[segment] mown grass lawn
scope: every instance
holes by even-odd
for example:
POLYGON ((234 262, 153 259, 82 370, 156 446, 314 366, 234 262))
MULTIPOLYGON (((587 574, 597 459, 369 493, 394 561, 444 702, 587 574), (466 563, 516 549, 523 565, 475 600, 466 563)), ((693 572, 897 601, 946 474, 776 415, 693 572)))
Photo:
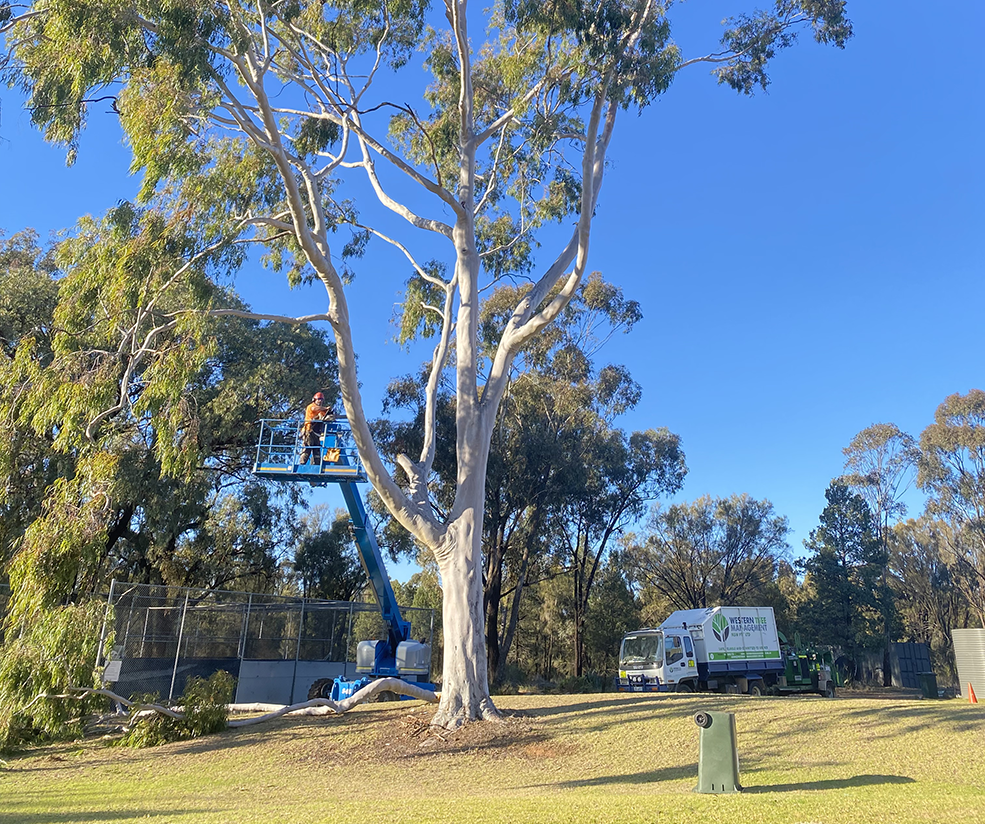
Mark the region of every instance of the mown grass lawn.
POLYGON ((438 738, 425 727, 432 708, 417 702, 365 705, 344 716, 289 719, 153 749, 131 750, 93 743, 49 747, 9 758, 0 768, 0 823, 5 824, 67 824, 71 822, 267 822, 309 824, 340 820, 367 822, 638 822, 837 824, 884 822, 985 822, 985 706, 953 701, 859 698, 630 695, 603 694, 586 696, 512 696, 499 698, 496 705, 512 714, 505 725, 481 724, 438 738), (699 731, 692 719, 700 709, 735 712, 743 793, 730 795, 695 794, 699 731))

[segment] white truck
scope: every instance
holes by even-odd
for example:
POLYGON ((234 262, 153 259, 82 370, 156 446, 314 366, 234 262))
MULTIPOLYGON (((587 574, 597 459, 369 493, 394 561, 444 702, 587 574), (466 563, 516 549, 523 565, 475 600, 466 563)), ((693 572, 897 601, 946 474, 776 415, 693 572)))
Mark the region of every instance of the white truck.
POLYGON ((657 628, 639 630, 625 635, 621 644, 617 690, 629 692, 675 691, 679 692, 712 691, 757 695, 814 692, 833 698, 834 688, 830 668, 814 656, 797 652, 780 643, 772 608, 724 606, 705 609, 680 610, 673 613, 657 628))

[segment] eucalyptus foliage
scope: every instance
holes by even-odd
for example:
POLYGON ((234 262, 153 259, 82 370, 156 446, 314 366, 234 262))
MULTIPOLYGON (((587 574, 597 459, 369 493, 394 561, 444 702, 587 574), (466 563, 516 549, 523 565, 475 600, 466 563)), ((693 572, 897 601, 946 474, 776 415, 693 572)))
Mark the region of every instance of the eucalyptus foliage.
POLYGON ((352 533, 351 519, 347 514, 337 513, 330 519, 328 509, 323 503, 314 508, 303 520, 303 526, 294 559, 294 571, 300 580, 302 597, 344 601, 355 601, 368 585, 368 577, 359 557, 352 533))
POLYGON ((288 515, 293 504, 257 484, 249 473, 256 417, 296 409, 316 380, 334 395, 334 352, 316 332, 269 327, 238 317, 212 317, 209 310, 241 312, 243 303, 215 280, 229 264, 228 251, 209 248, 181 216, 123 203, 101 220, 84 218, 73 233, 51 250, 41 250, 30 233, 14 236, 0 248, 0 323, 4 350, 0 358, 0 544, 11 589, 0 652, 0 691, 4 705, 0 733, 8 741, 62 731, 66 711, 32 700, 39 694, 94 684, 103 600, 111 579, 215 587, 241 581, 261 590, 275 578, 279 554, 292 535, 288 515))
POLYGON ((130 719, 125 733, 117 742, 120 746, 139 747, 156 746, 174 741, 187 740, 218 732, 226 728, 228 717, 228 706, 234 695, 235 679, 228 673, 220 669, 208 678, 193 677, 189 679, 180 700, 182 718, 177 719, 160 713, 145 710, 141 703, 152 703, 157 696, 147 696, 138 700, 130 709, 130 719))
POLYGON ((95 668, 105 603, 88 601, 81 604, 41 611, 32 621, 8 628, 0 657, 0 752, 25 744, 47 739, 78 737, 83 731, 85 717, 99 706, 100 699, 89 698, 81 700, 67 696, 38 698, 62 693, 67 686, 97 686, 95 668))
POLYGON ((954 563, 950 548, 953 536, 947 524, 928 516, 896 524, 889 534, 891 584, 900 621, 900 640, 908 640, 927 644, 931 652, 934 671, 942 674, 941 683, 957 681, 953 652, 952 629, 973 626, 975 613, 966 597, 967 585, 959 580, 960 571, 954 563))
POLYGON ((702 497, 695 501, 654 508, 641 541, 632 542, 626 551, 626 559, 634 569, 639 581, 664 597, 672 609, 692 609, 723 605, 761 603, 766 589, 774 580, 778 563, 788 550, 787 537, 789 530, 787 519, 777 514, 771 502, 743 494, 722 498, 702 497))
POLYGON ((947 558, 955 573, 955 581, 975 613, 979 622, 985 627, 985 391, 974 389, 965 394, 952 394, 936 409, 934 422, 921 433, 918 469, 918 485, 929 494, 928 512, 943 521, 947 528, 941 531, 947 558))
POLYGON ((888 530, 891 519, 897 519, 906 513, 905 503, 901 500, 913 479, 919 453, 915 440, 892 423, 886 424, 873 424, 857 434, 843 451, 847 474, 841 478, 841 482, 851 487, 865 498, 876 518, 877 528, 882 532, 888 530))

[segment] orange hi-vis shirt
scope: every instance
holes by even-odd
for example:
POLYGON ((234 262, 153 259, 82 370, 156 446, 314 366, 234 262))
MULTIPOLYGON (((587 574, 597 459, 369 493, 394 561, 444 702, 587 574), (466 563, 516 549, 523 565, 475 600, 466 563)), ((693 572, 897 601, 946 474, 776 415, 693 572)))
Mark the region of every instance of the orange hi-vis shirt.
POLYGON ((318 422, 324 421, 330 414, 330 408, 313 402, 307 406, 305 412, 304 431, 308 432, 312 431, 312 424, 317 421, 318 422))

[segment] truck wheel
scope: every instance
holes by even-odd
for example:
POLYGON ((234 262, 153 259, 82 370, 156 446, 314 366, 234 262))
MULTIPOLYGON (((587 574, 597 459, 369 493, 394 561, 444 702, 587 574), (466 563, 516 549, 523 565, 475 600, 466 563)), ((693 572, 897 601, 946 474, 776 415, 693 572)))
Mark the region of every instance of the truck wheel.
POLYGON ((323 678, 315 681, 309 689, 307 697, 309 701, 320 698, 330 699, 332 688, 334 684, 334 679, 328 678, 323 678))
POLYGON ((676 686, 675 691, 679 693, 694 693, 694 687, 692 683, 685 681, 686 682, 679 682, 676 686))
POLYGON ((758 681, 754 681, 749 687, 748 693, 750 696, 761 697, 765 694, 765 686, 762 680, 758 681))

